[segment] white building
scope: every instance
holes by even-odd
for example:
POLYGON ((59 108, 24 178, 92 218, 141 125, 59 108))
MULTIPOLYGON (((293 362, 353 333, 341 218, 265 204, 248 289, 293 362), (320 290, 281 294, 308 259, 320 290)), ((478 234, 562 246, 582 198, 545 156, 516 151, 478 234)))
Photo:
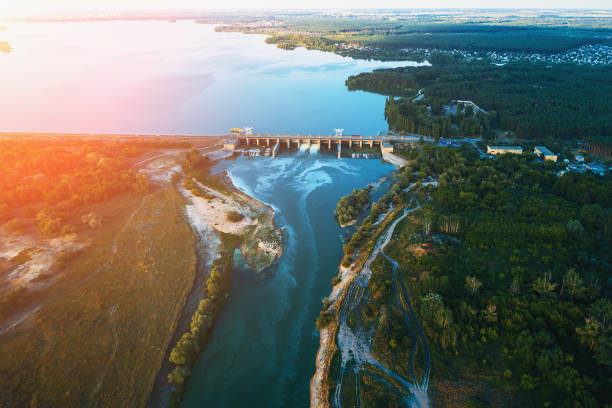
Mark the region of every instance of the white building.
POLYGON ((518 146, 491 146, 487 145, 487 153, 493 155, 498 155, 507 153, 520 154, 523 152, 522 147, 518 146))
POLYGON ((542 146, 535 146, 534 149, 534 154, 540 156, 546 160, 550 160, 556 162, 558 157, 548 149, 546 147, 542 146))

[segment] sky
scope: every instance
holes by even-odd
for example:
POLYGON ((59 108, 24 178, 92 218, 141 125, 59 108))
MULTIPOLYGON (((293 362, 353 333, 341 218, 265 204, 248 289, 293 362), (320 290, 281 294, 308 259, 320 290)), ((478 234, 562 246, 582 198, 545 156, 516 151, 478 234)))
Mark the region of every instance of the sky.
POLYGON ((166 10, 189 9, 199 10, 256 9, 291 9, 334 8, 472 8, 504 8, 605 9, 612 9, 612 0, 582 0, 578 2, 574 0, 431 0, 425 2, 418 0, 220 0, 67 0, 0 0, 0 14, 29 13, 36 14, 49 12, 94 10, 107 11, 140 10, 166 10))

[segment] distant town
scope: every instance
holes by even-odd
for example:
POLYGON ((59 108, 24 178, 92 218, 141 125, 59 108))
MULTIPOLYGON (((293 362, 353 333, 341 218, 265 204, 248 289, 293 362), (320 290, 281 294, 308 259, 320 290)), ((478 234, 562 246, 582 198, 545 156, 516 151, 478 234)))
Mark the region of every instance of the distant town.
MULTIPOLYGON (((494 63, 503 64, 513 62, 531 62, 536 63, 559 64, 596 65, 608 65, 612 64, 612 47, 599 44, 581 46, 562 53, 545 54, 522 52, 510 52, 488 51, 484 52, 460 50, 458 49, 448 50, 444 50, 425 48, 403 48, 401 51, 408 54, 418 54, 426 58, 436 53, 449 55, 469 61, 488 60, 494 63)), ((372 47, 356 47, 362 50, 368 50, 372 47)), ((351 46, 347 44, 346 47, 351 46)))

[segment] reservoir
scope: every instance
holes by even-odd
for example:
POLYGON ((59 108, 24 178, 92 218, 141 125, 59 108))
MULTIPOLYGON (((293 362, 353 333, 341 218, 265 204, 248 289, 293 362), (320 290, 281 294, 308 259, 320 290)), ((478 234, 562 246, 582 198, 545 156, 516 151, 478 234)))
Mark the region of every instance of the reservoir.
POLYGON ((324 52, 299 49, 288 51, 264 43, 265 36, 214 32, 214 26, 187 21, 172 23, 161 21, 111 21, 107 22, 7 23, 8 30, 0 32, 0 41, 8 41, 13 50, 8 54, 0 53, 0 121, 4 131, 78 132, 89 133, 168 133, 215 134, 228 133, 231 127, 252 126, 257 133, 328 134, 335 128, 345 128, 345 133, 371 135, 388 128, 384 118, 384 96, 348 91, 344 83, 348 76, 383 67, 417 65, 413 62, 385 62, 356 60, 324 52))
POLYGON ((337 275, 342 253, 342 230, 333 217, 335 206, 340 197, 390 174, 395 167, 377 160, 357 159, 338 160, 334 156, 316 152, 314 145, 310 150, 303 148, 299 153, 284 153, 275 159, 268 157, 250 159, 243 157, 220 164, 219 169, 227 169, 237 187, 276 209, 278 223, 288 234, 286 246, 275 276, 265 283, 257 283, 246 273, 235 269, 229 299, 215 325, 210 341, 194 367, 181 406, 187 408, 207 406, 222 407, 307 407, 309 403, 309 383, 315 369, 315 357, 319 342, 315 321, 321 309, 322 301, 331 292, 331 279, 337 275))

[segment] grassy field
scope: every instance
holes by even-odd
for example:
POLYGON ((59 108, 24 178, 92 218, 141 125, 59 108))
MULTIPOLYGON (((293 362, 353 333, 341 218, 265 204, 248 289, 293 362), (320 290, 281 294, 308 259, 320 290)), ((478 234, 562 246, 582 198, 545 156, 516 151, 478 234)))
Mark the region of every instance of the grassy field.
POLYGON ((41 293, 32 307, 41 307, 17 328, 0 336, 0 407, 29 406, 33 407, 54 406, 58 407, 109 406, 139 407, 145 404, 193 282, 196 270, 196 257, 192 232, 183 215, 184 199, 173 187, 165 187, 147 195, 133 193, 125 194, 103 205, 108 221, 102 228, 92 233, 92 244, 67 263, 55 283, 41 293))

